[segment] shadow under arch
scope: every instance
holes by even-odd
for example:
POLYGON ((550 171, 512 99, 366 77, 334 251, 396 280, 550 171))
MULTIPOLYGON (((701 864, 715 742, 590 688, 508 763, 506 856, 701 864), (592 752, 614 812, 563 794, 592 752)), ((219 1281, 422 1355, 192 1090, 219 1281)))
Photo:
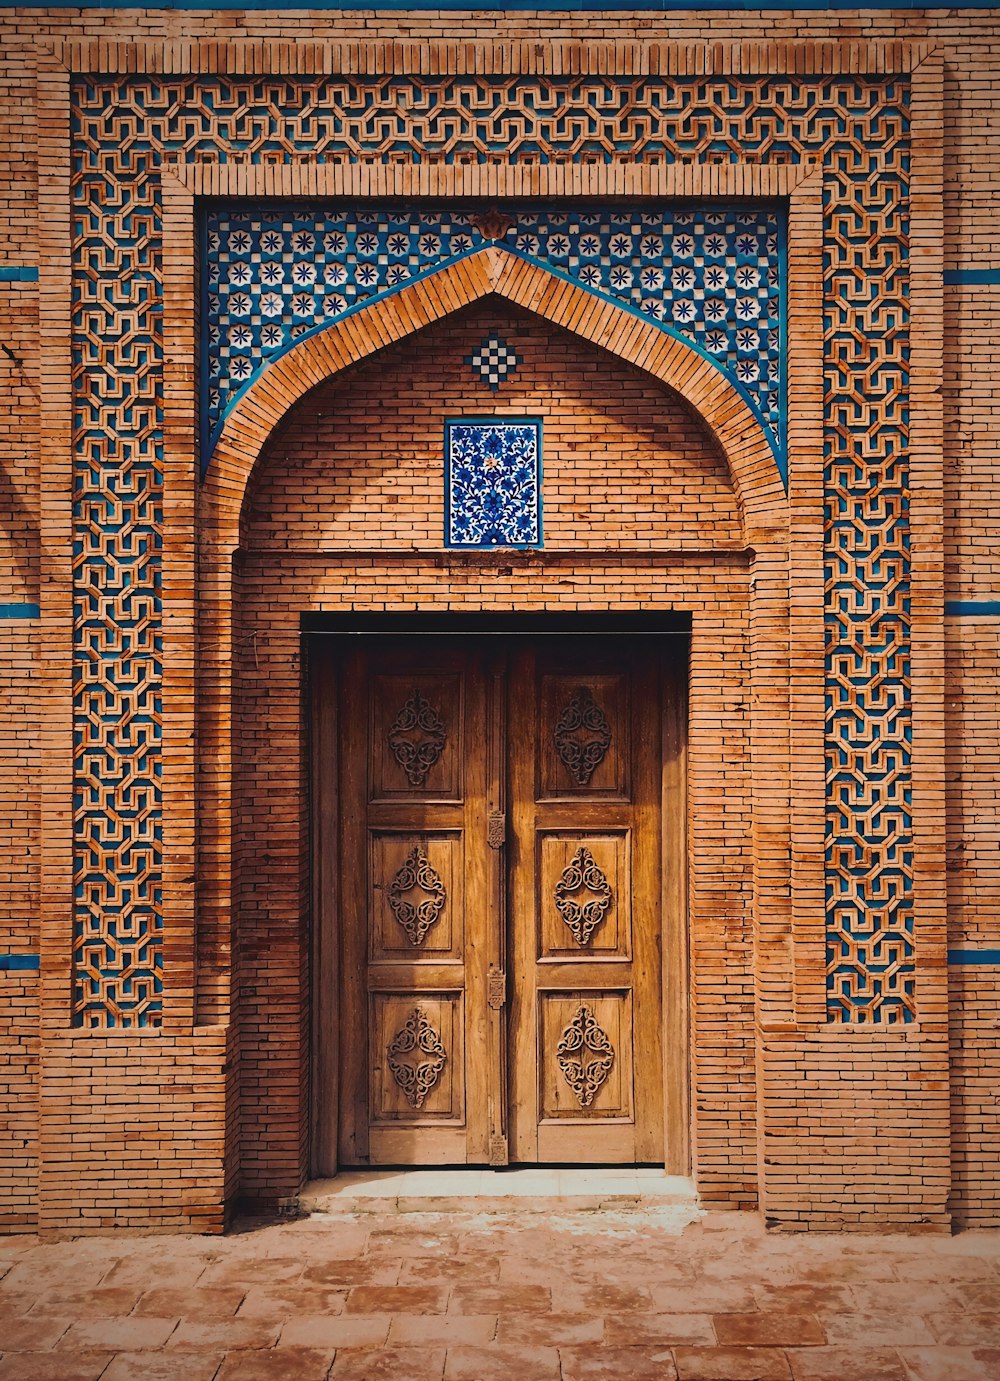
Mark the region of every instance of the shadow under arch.
POLYGON ((250 475, 271 433, 294 404, 321 382, 389 345, 489 295, 498 295, 640 368, 684 399, 704 421, 723 452, 733 481, 748 546, 780 540, 789 519, 784 484, 764 430, 736 386, 696 348, 645 319, 507 251, 491 246, 444 268, 302 340, 271 364, 237 401, 220 434, 203 487, 203 539, 220 554, 237 549, 240 515, 250 475))

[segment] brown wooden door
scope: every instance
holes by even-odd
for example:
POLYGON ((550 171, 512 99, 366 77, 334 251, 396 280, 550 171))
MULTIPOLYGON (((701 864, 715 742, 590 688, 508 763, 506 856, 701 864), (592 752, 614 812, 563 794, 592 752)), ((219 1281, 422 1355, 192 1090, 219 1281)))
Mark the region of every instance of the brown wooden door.
POLYGON ((482 654, 453 640, 425 639, 369 653, 354 651, 343 670, 340 721, 345 730, 341 772, 341 870, 342 956, 340 1161, 345 1164, 488 1163, 491 1136, 500 1135, 503 1110, 502 1010, 488 1007, 490 969, 500 969, 500 934, 496 922, 500 859, 488 844, 488 820, 502 776, 493 746, 498 736, 492 721, 500 711, 482 654))
POLYGON ((537 1162, 624 1163, 663 1160, 660 970, 660 686, 654 658, 614 642, 563 638, 551 640, 428 638, 356 646, 340 663, 339 909, 341 949, 339 1160, 343 1165, 537 1162))
POLYGON ((664 1160, 660 932, 661 766, 659 678, 650 655, 631 651, 621 643, 553 639, 549 644, 526 645, 513 656, 510 677, 510 795, 512 810, 510 856, 511 946, 510 1083, 511 1159, 524 1162, 605 1163, 658 1162, 664 1160))

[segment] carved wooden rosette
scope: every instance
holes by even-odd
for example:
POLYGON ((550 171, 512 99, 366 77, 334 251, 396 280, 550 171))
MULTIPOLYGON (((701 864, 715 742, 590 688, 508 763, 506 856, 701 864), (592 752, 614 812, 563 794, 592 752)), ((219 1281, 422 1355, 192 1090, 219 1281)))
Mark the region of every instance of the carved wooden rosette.
POLYGON ((615 1053, 608 1037, 589 1008, 582 1004, 562 1033, 556 1052, 557 1061, 566 1080, 582 1107, 588 1107, 609 1075, 615 1059, 615 1053))
POLYGON ((441 878, 420 846, 414 846, 388 886, 386 894, 389 905, 397 921, 405 932, 412 945, 421 945, 430 929, 438 919, 445 905, 447 894, 441 878), (418 889, 429 895, 416 902, 407 899, 406 895, 418 889))
POLYGON ((431 769, 440 757, 446 742, 446 730, 436 710, 415 687, 398 712, 388 734, 388 742, 394 757, 406 774, 411 786, 423 786, 431 769))
POLYGON ((447 1059, 439 1034, 430 1024, 421 1008, 416 1007, 387 1048, 387 1062, 392 1075, 413 1108, 419 1109, 438 1081, 447 1059), (403 1058, 415 1051, 420 1052, 414 1063, 403 1058))
POLYGON ((554 733, 554 742, 559 757, 578 786, 587 786, 608 751, 612 738, 610 726, 604 713, 588 687, 580 687, 575 692, 560 714, 554 733))
POLYGON ((581 845, 564 869, 554 889, 554 899, 556 908, 580 946, 586 946, 594 932, 604 918, 613 903, 613 893, 605 875, 588 849, 581 845), (584 891, 591 893, 591 899, 581 905, 573 895, 584 891))

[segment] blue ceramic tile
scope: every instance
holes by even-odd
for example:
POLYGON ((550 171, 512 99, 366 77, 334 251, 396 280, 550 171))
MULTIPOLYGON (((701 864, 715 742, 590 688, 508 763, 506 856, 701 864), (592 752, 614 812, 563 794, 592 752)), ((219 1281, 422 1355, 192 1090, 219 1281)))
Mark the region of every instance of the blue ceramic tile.
POLYGON ((445 424, 446 508, 446 546, 465 548, 528 547, 541 545, 541 422, 537 419, 458 419, 445 424))

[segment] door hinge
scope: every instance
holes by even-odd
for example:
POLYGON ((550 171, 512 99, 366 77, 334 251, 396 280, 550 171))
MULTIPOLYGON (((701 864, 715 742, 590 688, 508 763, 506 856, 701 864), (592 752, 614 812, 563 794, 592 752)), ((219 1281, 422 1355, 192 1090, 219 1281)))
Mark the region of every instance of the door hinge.
POLYGON ((506 1166, 509 1161, 508 1144, 505 1136, 495 1132, 490 1138, 489 1151, 489 1161, 492 1166, 506 1166))
POLYGON ((489 813, 487 825, 487 841, 490 848, 499 849, 504 845, 506 837, 506 818, 504 813, 500 811, 493 811, 489 813))
POLYGON ((491 1010, 500 1010, 506 1003, 506 975, 504 971, 491 965, 488 976, 488 991, 487 995, 488 1005, 491 1010))

